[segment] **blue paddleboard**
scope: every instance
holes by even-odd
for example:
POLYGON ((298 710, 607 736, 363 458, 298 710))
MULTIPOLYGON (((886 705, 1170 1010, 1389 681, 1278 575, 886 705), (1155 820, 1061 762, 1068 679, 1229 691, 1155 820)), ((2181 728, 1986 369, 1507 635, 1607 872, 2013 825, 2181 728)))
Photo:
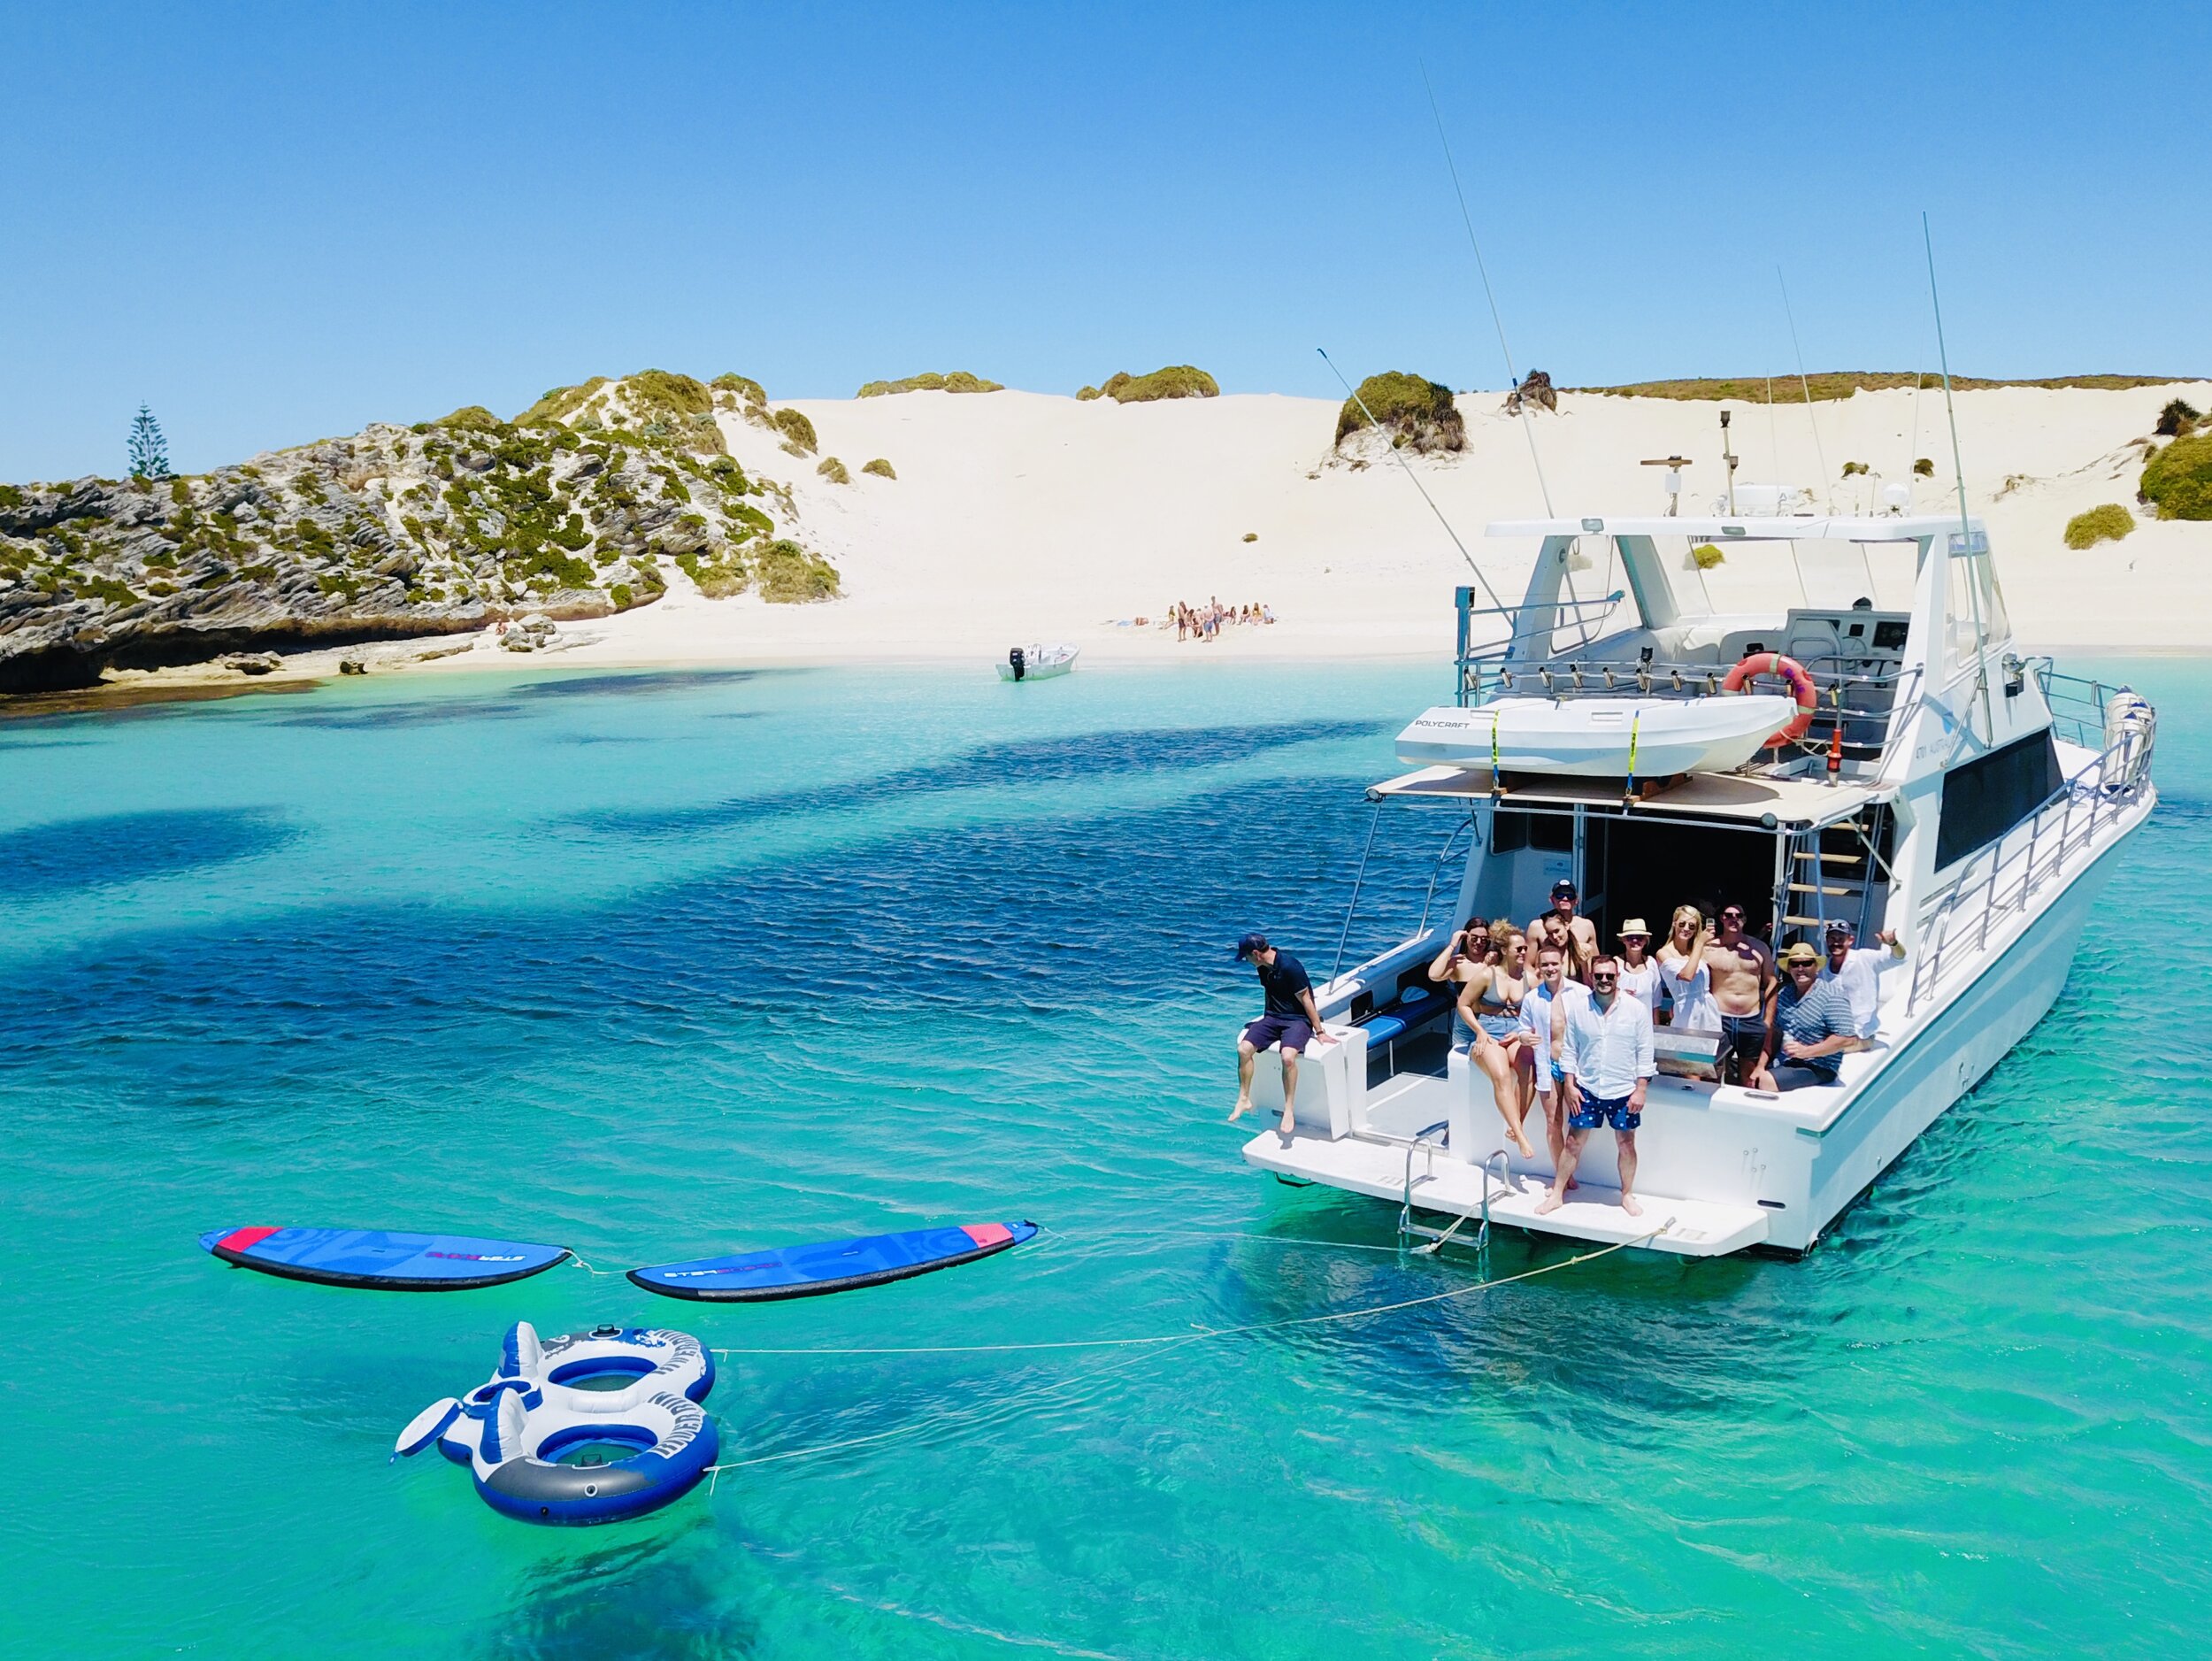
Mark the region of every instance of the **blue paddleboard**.
POLYGON ((287 1278, 346 1287, 422 1291, 473 1288, 513 1281, 553 1267, 571 1256, 564 1247, 445 1235, 330 1228, 252 1227, 211 1231, 200 1238, 202 1247, 227 1263, 287 1278))
POLYGON ((929 1228, 633 1269, 627 1277, 641 1288, 669 1296, 702 1301, 768 1301, 830 1294, 903 1279, 988 1257, 1029 1240, 1039 1231, 1035 1223, 1020 1221, 929 1228))

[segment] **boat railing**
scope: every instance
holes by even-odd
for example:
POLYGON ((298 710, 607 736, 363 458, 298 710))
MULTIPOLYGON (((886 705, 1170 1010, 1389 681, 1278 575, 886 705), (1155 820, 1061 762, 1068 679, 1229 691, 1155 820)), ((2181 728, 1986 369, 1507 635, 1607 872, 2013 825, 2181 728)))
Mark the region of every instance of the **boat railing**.
POLYGON ((2109 701, 2119 693, 2133 694, 2131 688, 2109 686, 2096 680, 2057 672, 2048 656, 2012 660, 2006 665, 2008 672, 2033 670, 2051 713, 2055 736, 2085 748, 2102 749, 2107 743, 2106 715, 2109 701))
POLYGON ((2154 738, 2148 728, 2125 734, 2062 785, 2027 820, 1969 858, 1964 867, 1921 906, 1918 951, 1906 1012, 1909 1016, 1942 982, 1948 969, 1978 957, 1994 928, 2025 911, 2033 896, 2061 878, 2075 855, 2092 846, 2101 825, 2107 828, 2147 789, 2154 738))
MULTIPOLYGON (((1607 621, 1627 595, 1618 588, 1602 596, 1515 605, 1477 606, 1473 603, 1475 590, 1463 586, 1457 590, 1457 660, 1462 685, 1465 687, 1471 669, 1479 665, 1502 664, 1531 642, 1544 640, 1546 656, 1578 651, 1602 636, 1607 621), (1504 629, 1501 637, 1495 627, 1486 627, 1484 619, 1493 619, 1504 629)), ((1462 694, 1462 704, 1475 701, 1462 694)))

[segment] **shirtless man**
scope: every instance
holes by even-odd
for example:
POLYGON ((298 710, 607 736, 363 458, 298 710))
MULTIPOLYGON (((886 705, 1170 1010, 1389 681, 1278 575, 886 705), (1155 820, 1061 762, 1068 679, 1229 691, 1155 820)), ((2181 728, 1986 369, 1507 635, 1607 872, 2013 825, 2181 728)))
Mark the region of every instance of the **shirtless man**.
POLYGON ((1560 947, 1565 958, 1565 973, 1575 980, 1586 980, 1589 964, 1597 956, 1597 933, 1592 921, 1577 914, 1578 892, 1573 882, 1562 878, 1551 889, 1551 910, 1531 921, 1525 932, 1530 950, 1533 954, 1548 945, 1560 947))
POLYGON ((1709 973, 1710 995, 1721 1019, 1721 1038, 1718 1057, 1724 1081, 1748 1085, 1758 1076, 1766 1046, 1766 1004, 1778 982, 1773 954, 1766 942, 1745 933, 1746 912, 1740 904, 1727 904, 1718 913, 1718 931, 1703 951, 1702 962, 1709 973))

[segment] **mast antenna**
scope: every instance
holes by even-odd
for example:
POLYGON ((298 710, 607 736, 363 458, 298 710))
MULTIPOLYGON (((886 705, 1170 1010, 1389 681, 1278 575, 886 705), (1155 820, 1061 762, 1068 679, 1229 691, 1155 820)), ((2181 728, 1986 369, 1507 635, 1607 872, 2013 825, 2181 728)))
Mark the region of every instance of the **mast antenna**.
MULTIPOLYGON (((1963 475, 1962 462, 1944 335, 1928 213, 1923 210, 1924 241, 1930 278, 1932 304, 1938 336, 1939 365, 1943 381, 1947 416, 1954 455, 1955 481, 1961 517, 1960 556, 1970 558, 1974 551, 1963 475)), ((1986 741, 1993 744, 1993 715, 1990 707, 1986 670, 1986 638, 1979 593, 1981 572, 1970 566, 1967 587, 1976 628, 1977 688, 1983 705, 1986 741)))
MULTIPOLYGON (((1423 62, 1420 71, 1478 270, 1512 388, 1520 383, 1482 254, 1433 89, 1423 62)), ((1517 411, 1527 442, 1548 518, 1555 514, 1526 404, 1524 399, 1517 411)))
MULTIPOLYGON (((1493 604, 1502 613, 1507 608, 1455 531, 1406 460, 1401 450, 1394 443, 1390 446, 1391 453, 1399 460, 1406 474, 1444 529, 1493 604)), ((1388 435, 1358 393, 1323 348, 1317 347, 1317 350, 1345 388, 1371 427, 1388 435)))
POLYGON ((1827 466, 1809 381, 1804 370, 1801 349, 1781 267, 1778 265, 1776 269, 1800 375, 1801 381, 1815 444, 1817 463, 1822 479, 1822 490, 1832 514, 1834 510, 1832 490, 1827 481, 1827 466))

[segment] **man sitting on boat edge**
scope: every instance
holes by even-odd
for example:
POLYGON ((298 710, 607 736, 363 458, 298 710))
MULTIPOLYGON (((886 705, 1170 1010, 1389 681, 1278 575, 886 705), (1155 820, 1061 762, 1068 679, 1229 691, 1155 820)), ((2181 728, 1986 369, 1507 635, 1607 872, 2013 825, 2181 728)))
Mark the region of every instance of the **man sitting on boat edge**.
POLYGON ((1858 1034, 1849 997, 1839 981, 1823 976, 1823 955, 1809 944, 1800 941, 1782 954, 1781 965, 1787 978, 1769 1001, 1766 1044, 1753 1087, 1778 1092, 1809 1084, 1833 1085, 1839 1082, 1842 1054, 1865 1048, 1865 1040, 1858 1034))
POLYGON ((1280 1045, 1285 1103, 1278 1133, 1287 1142, 1294 1132, 1294 1101, 1300 1055, 1309 1043, 1333 1043, 1325 1030, 1312 996, 1310 978, 1297 958, 1273 947, 1263 934, 1249 934, 1240 939, 1235 950, 1235 960, 1253 962, 1264 995, 1263 1014, 1246 1027, 1239 1041, 1239 1095, 1229 1121, 1233 1123, 1251 1108, 1250 1089, 1256 1055, 1271 1045, 1280 1045))

